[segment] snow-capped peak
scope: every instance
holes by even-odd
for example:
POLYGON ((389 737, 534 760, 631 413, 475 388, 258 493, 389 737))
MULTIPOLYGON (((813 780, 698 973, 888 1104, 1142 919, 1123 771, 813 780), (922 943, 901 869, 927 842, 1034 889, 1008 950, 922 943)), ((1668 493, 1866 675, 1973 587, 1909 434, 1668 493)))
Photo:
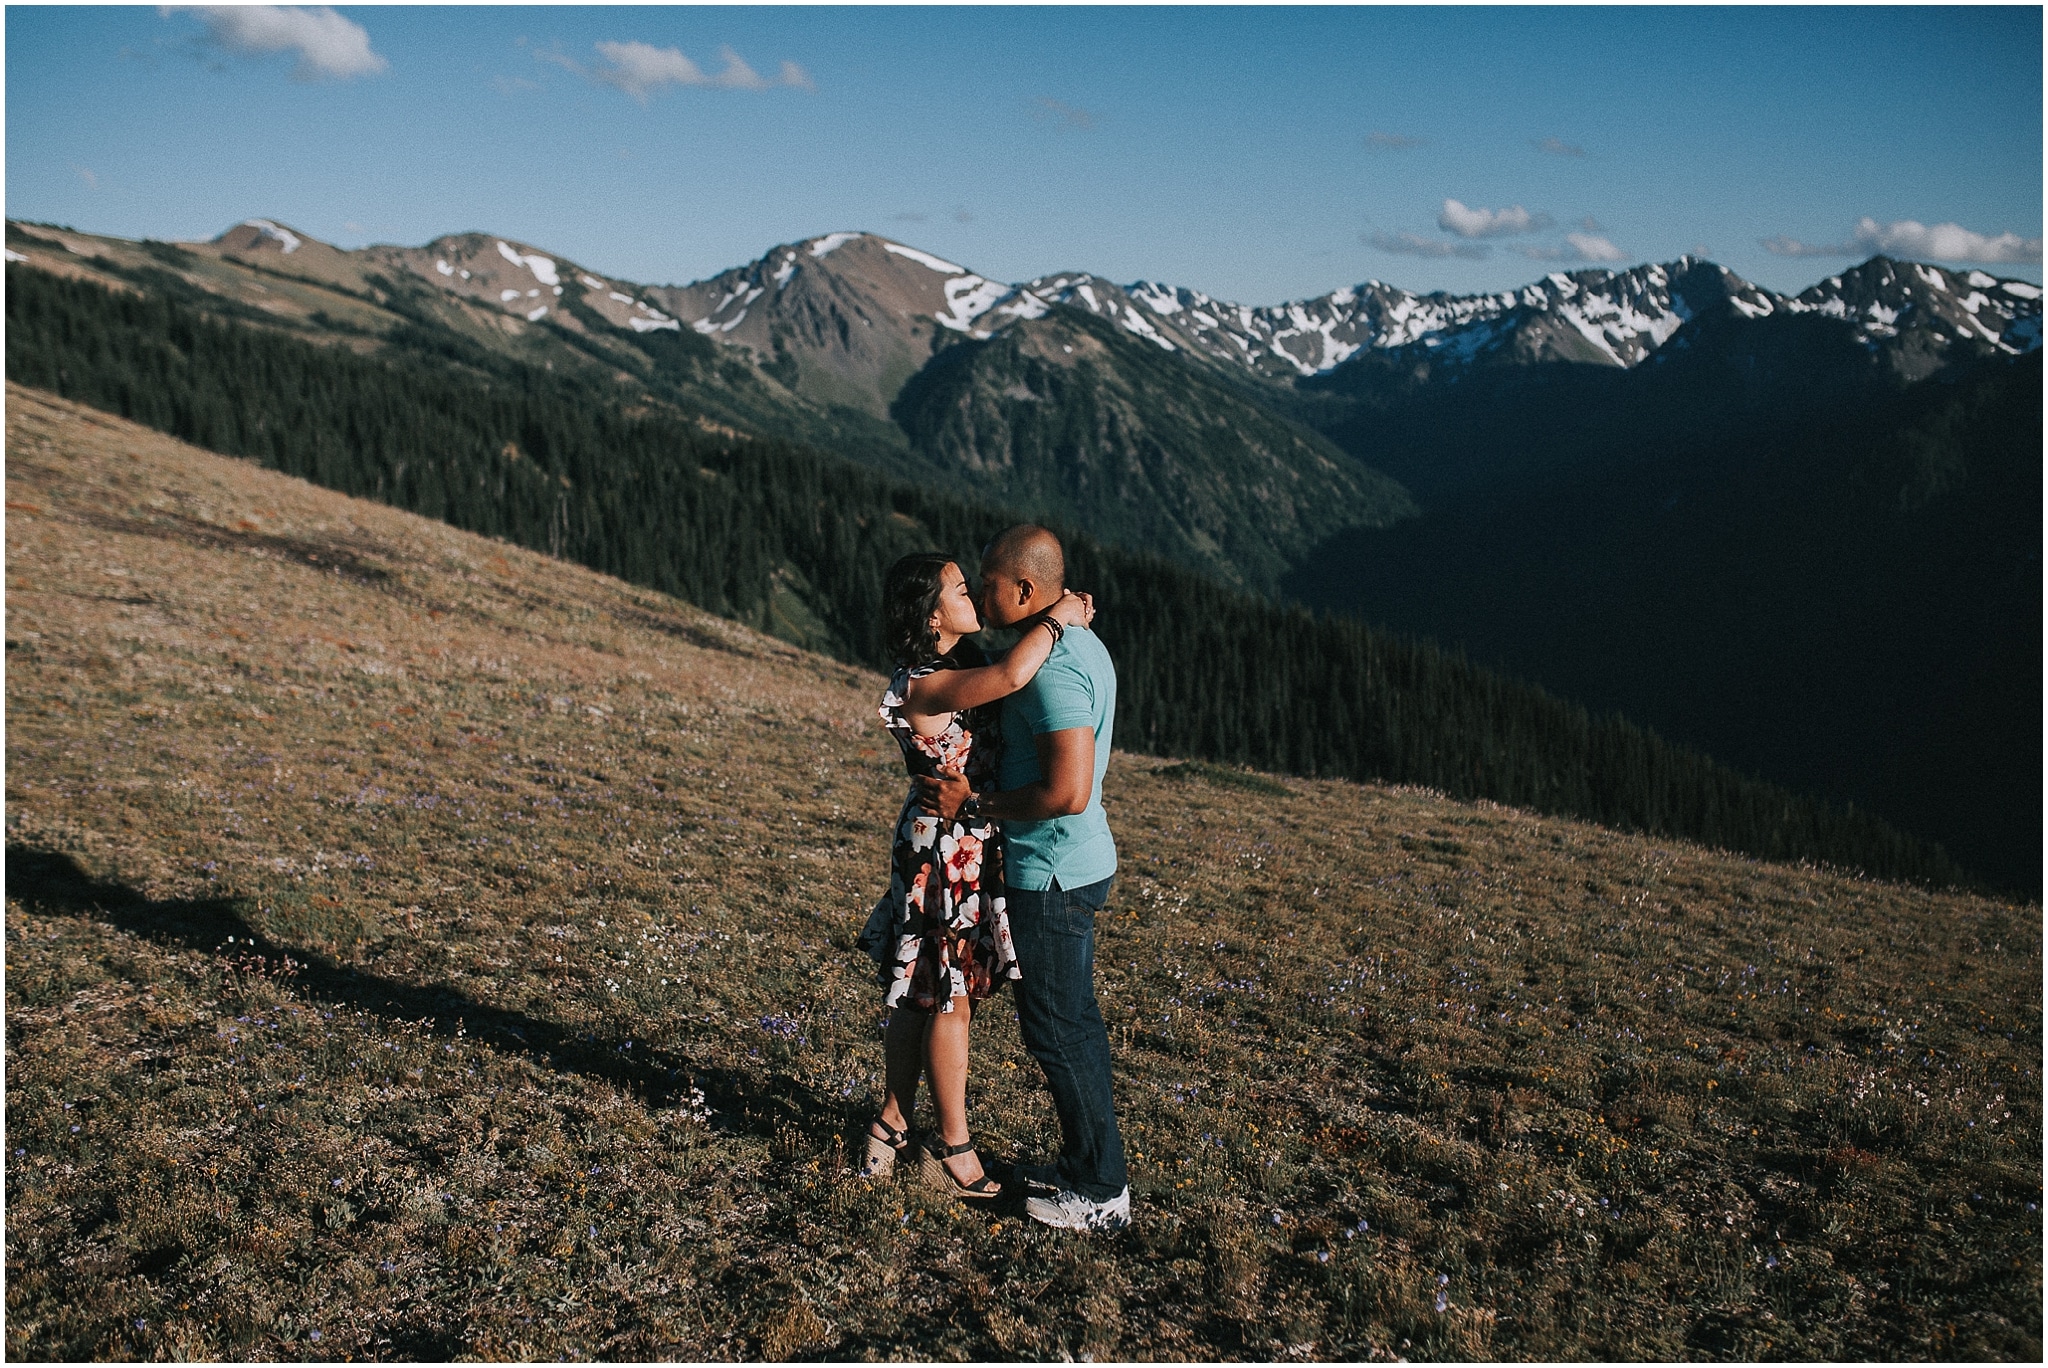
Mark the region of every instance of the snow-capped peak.
POLYGON ((2041 344, 2041 290, 2024 281, 2002 281, 1980 270, 1960 272, 1922 263, 1906 263, 1878 255, 1781 303, 1786 312, 1819 314, 1849 322, 1864 345, 1874 350, 1910 327, 1942 343, 1962 343, 2016 355, 2037 350, 2041 344))

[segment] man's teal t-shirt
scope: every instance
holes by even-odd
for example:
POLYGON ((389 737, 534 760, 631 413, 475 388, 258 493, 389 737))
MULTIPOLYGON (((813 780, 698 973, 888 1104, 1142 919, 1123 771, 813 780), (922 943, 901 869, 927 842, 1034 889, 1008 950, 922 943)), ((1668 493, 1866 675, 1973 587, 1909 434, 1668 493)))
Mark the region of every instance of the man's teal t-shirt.
POLYGON ((1031 682, 1004 701, 1002 713, 1003 750, 998 782, 1004 791, 1042 780, 1034 738, 1040 734, 1083 727, 1094 730, 1094 768, 1089 803, 1081 813, 1037 822, 1005 821, 1008 884, 1021 889, 1043 892, 1056 878, 1062 889, 1079 888, 1109 878, 1117 869, 1116 847, 1101 804, 1101 786, 1111 750, 1117 687, 1115 670, 1108 653, 1090 630, 1070 626, 1031 682))

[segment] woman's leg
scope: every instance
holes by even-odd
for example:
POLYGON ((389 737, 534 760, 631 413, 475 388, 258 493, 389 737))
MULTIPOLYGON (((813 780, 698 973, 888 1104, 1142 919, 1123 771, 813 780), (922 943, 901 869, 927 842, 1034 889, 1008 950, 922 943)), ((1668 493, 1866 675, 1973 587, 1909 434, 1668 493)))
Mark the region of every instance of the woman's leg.
MULTIPOLYGON (((964 1107, 972 1007, 967 995, 953 997, 953 1011, 931 1014, 927 1048, 928 1069, 942 1143, 947 1146, 965 1144, 971 1136, 964 1107)), ((943 1161, 957 1179, 970 1184, 984 1176, 978 1154, 966 1153, 943 1161)))
POLYGON ((907 1131, 914 1113, 918 1083, 925 1066, 925 1035, 930 1014, 908 1006, 899 1006, 892 1011, 885 1034, 885 1094, 880 1113, 882 1123, 896 1130, 907 1131))

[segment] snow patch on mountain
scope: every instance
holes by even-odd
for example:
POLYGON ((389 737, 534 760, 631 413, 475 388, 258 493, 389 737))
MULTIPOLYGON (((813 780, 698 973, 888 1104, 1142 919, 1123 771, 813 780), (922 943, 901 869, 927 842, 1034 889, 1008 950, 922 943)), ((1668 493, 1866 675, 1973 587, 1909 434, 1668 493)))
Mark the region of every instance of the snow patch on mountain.
POLYGON ((256 228, 263 236, 279 242, 283 254, 289 254, 297 250, 301 245, 301 239, 289 230, 271 221, 264 219, 244 220, 244 226, 256 228))
POLYGON ((946 280, 944 286, 947 307, 945 311, 934 315, 935 320, 951 330, 970 333, 984 338, 990 335, 987 331, 976 332, 972 325, 975 320, 1015 292, 1013 287, 969 274, 961 274, 946 280))
POLYGON ((809 245, 809 253, 814 258, 822 258, 840 246, 862 236, 860 232, 836 232, 814 240, 809 245))
POLYGON ((887 252, 910 259, 940 274, 955 275, 965 273, 965 268, 916 249, 883 239, 882 245, 887 252))
POLYGON ((535 278, 543 284, 552 286, 560 283, 554 260, 538 254, 523 255, 501 239, 497 244, 498 251, 505 259, 517 267, 523 267, 531 271, 535 278))

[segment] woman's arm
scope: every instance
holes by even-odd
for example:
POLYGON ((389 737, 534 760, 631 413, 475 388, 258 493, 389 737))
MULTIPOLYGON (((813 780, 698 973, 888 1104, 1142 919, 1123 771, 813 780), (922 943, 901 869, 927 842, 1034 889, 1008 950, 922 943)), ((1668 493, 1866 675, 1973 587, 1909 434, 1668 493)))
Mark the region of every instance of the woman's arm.
MULTIPOLYGON (((1018 691, 1030 682, 1052 653, 1057 638, 1036 620, 1003 659, 982 667, 939 671, 911 680, 902 713, 913 722, 991 703, 1018 691)), ((1084 626, 1094 617, 1092 596, 1069 591, 1044 615, 1059 620, 1065 627, 1084 626)))

